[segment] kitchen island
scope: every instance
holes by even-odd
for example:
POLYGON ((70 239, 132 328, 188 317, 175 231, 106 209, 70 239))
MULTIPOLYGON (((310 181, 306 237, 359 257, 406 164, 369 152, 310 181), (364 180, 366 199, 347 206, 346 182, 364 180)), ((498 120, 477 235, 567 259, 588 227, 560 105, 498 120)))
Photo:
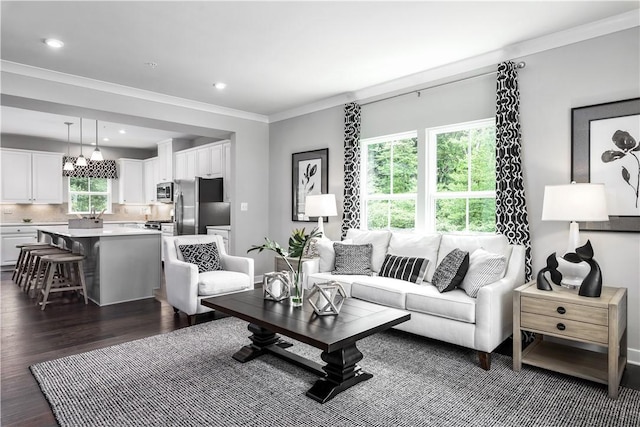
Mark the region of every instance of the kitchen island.
POLYGON ((83 229, 75 229, 61 225, 57 226, 36 226, 39 241, 43 234, 48 236, 55 242, 64 241, 65 246, 75 252, 85 254, 85 276, 88 298, 100 306, 153 297, 153 290, 160 287, 162 278, 161 257, 161 232, 156 230, 107 225, 103 228, 83 229))

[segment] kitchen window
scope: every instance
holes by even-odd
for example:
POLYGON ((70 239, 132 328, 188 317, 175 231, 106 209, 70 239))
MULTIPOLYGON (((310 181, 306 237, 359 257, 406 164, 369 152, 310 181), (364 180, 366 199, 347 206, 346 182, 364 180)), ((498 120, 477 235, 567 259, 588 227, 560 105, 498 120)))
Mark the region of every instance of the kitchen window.
POLYGON ((419 142, 418 132, 412 132, 362 140, 361 191, 361 229, 420 230, 446 232, 460 231, 495 232, 495 123, 494 118, 425 130, 424 136, 425 143, 419 142))
POLYGON ((69 207, 69 213, 87 214, 93 212, 100 212, 104 209, 106 213, 111 213, 111 180, 106 178, 97 178, 69 177, 68 203, 69 207))

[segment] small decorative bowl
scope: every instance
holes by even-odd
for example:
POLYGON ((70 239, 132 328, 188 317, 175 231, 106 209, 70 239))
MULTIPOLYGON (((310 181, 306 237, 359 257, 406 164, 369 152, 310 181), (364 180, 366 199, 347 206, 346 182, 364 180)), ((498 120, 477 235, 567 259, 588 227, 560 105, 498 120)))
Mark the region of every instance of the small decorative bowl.
POLYGON ((29 223, 33 220, 30 218, 24 218, 21 220, 25 223, 29 223))

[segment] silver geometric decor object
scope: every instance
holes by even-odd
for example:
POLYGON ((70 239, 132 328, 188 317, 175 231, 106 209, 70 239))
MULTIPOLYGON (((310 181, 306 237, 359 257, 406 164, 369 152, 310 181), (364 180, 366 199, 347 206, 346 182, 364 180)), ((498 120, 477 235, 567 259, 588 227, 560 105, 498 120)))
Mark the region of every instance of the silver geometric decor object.
POLYGON ((344 301, 347 297, 347 295, 340 283, 333 281, 332 282, 320 283, 314 284, 308 296, 309 302, 317 315, 338 315, 344 301))
POLYGON ((263 291, 264 299, 276 301, 281 301, 290 297, 290 291, 288 283, 288 273, 285 271, 279 272, 265 273, 263 281, 263 291))

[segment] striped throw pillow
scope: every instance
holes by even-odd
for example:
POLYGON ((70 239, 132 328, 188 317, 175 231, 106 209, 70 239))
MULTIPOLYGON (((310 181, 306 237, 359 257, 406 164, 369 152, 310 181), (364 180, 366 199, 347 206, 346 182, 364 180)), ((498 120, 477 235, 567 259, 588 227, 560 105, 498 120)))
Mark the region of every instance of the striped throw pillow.
POLYGON ((406 257, 386 254, 378 276, 393 278, 419 284, 423 282, 426 273, 429 260, 424 258, 412 257, 406 257))
POLYGON ((506 258, 502 255, 490 253, 480 247, 472 253, 469 258, 469 268, 462 282, 459 286, 471 297, 476 298, 480 289, 484 286, 495 282, 499 280, 504 276, 506 264, 506 258))

